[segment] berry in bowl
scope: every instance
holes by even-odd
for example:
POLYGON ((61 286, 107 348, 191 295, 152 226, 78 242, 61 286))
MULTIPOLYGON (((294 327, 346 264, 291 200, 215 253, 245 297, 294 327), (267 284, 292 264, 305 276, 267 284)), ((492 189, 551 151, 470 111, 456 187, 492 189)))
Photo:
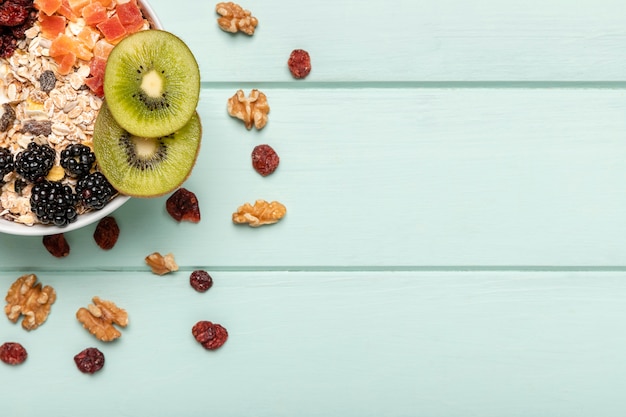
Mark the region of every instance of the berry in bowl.
POLYGON ((144 1, 93 0, 86 2, 51 0, 4 0, 14 6, 10 15, 0 17, 0 233, 23 235, 48 235, 70 231, 91 224, 112 213, 132 197, 154 197, 172 191, 188 177, 197 157, 201 136, 200 120, 195 109, 199 98, 200 78, 197 63, 190 50, 178 37, 163 30, 151 7, 144 1))

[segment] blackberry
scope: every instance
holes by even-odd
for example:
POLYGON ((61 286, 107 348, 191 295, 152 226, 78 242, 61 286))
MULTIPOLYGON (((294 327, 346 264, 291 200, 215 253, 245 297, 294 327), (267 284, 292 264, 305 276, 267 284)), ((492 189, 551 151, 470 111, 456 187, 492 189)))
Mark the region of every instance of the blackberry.
POLYGON ((106 206, 116 192, 116 191, 102 173, 97 171, 80 178, 76 186, 76 191, 81 202, 87 207, 95 209, 101 209, 106 206))
POLYGON ((39 145, 34 142, 30 142, 27 149, 17 154, 15 161, 15 168, 18 174, 30 181, 35 181, 40 178, 45 177, 53 166, 55 159, 56 153, 53 148, 48 145, 39 145))
POLYGON ((56 226, 62 227, 74 222, 77 218, 76 206, 78 198, 70 186, 61 184, 60 182, 52 182, 44 180, 38 182, 33 186, 30 199, 31 209, 42 224, 52 224, 56 226))
POLYGON ((14 170, 14 159, 12 153, 6 148, 0 148, 0 180, 7 174, 14 170))
POLYGON ((89 147, 81 144, 72 144, 64 149, 61 153, 60 158, 60 164, 71 176, 81 177, 88 174, 96 160, 95 155, 89 147))

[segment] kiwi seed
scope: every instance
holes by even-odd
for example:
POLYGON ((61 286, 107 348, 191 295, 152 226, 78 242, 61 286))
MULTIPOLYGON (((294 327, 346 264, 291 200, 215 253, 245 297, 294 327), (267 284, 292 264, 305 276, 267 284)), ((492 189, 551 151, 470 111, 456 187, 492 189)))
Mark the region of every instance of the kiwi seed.
POLYGON ((94 151, 99 169, 109 181, 120 193, 137 197, 154 197, 166 194, 177 188, 188 178, 196 161, 202 136, 200 119, 197 113, 193 114, 185 126, 173 133, 154 138, 133 135, 121 127, 115 119, 105 98, 95 123, 93 137, 94 151))
POLYGON ((198 64, 191 50, 181 39, 169 32, 156 29, 151 29, 137 32, 126 37, 113 48, 107 60, 104 79, 104 95, 107 99, 110 112, 121 127, 133 135, 144 137, 156 137, 167 135, 180 129, 188 122, 196 110, 199 99, 200 87, 200 76, 198 64))

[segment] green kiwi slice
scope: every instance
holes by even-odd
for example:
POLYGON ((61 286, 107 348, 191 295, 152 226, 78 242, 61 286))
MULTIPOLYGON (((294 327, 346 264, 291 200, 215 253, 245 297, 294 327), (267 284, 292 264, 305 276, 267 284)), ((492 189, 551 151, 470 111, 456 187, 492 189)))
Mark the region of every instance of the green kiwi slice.
POLYGON ((134 135, 145 137, 157 137, 169 134, 178 130, 186 124, 195 112, 199 100, 200 84, 200 75, 197 61, 188 46, 178 37, 169 32, 156 29, 150 29, 137 32, 126 37, 115 46, 108 57, 104 77, 104 95, 108 102, 108 106, 114 118, 124 129, 134 135))
POLYGON ((105 98, 95 123, 93 138, 94 151, 99 169, 109 181, 120 193, 136 197, 157 197, 170 192, 178 187, 188 178, 197 159, 202 135, 201 123, 198 114, 194 113, 186 124, 179 130, 166 136, 149 138, 133 135, 128 132, 117 123, 105 98))

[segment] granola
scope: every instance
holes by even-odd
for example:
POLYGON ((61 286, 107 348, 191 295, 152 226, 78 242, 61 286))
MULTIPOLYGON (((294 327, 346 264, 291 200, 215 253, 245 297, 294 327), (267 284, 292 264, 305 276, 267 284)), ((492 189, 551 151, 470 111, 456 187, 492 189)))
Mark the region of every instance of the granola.
MULTIPOLYGON (((5 129, 0 129, 0 147, 8 149, 15 155, 22 151, 33 141, 39 144, 48 143, 56 152, 55 168, 59 166, 60 152, 70 144, 84 144, 90 147, 96 117, 103 101, 83 84, 90 72, 89 63, 83 62, 78 64, 75 71, 67 75, 59 75, 56 62, 48 55, 51 41, 41 36, 38 21, 26 33, 26 37, 18 45, 13 55, 6 59, 0 59, 0 100, 7 125, 5 129), (41 82, 50 77, 50 72, 54 73, 56 80, 52 86, 50 80, 41 82)), ((30 199, 32 184, 22 184, 18 175, 13 171, 0 178, 0 218, 28 225, 38 223, 36 216, 31 212, 30 199)), ((62 174, 62 182, 74 187, 76 179, 67 176, 58 168, 53 170, 54 179, 58 180, 62 174)), ((81 207, 78 214, 85 213, 88 209, 81 207)))

